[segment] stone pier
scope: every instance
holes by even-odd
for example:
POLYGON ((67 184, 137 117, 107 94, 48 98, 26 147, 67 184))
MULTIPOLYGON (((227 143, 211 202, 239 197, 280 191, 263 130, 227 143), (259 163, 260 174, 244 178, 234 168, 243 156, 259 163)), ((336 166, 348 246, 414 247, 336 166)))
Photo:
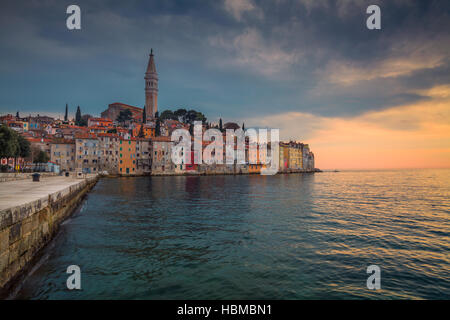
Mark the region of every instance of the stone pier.
POLYGON ((0 296, 7 294, 12 285, 24 272, 39 252, 52 238, 56 233, 62 221, 70 215, 84 196, 95 184, 99 177, 93 175, 83 179, 78 179, 71 177, 46 177, 35 183, 31 179, 5 182, 0 183, 0 296))

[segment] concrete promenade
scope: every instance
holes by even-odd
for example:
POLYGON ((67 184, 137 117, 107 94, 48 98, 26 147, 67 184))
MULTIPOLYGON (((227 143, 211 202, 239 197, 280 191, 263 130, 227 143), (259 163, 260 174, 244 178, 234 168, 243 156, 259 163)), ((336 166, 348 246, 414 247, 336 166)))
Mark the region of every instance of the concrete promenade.
POLYGON ((0 212, 6 209, 23 205, 40 199, 44 200, 48 199, 48 196, 52 194, 63 190, 67 188, 78 184, 84 180, 71 177, 56 176, 54 177, 42 177, 40 182, 33 182, 32 179, 21 180, 5 182, 0 183, 0 212))

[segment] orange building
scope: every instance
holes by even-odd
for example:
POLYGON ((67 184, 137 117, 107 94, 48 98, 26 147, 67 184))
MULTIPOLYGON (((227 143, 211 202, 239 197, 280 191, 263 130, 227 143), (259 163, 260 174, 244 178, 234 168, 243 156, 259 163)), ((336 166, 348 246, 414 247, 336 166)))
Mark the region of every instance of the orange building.
POLYGON ((133 137, 138 137, 148 139, 150 138, 154 138, 155 136, 155 128, 149 125, 145 124, 137 124, 133 130, 132 133, 133 133, 133 137), (141 137, 140 137, 141 131, 141 127, 143 136, 141 137))
POLYGON ((128 140, 124 139, 120 139, 119 146, 119 163, 118 167, 119 171, 118 173, 124 175, 131 175, 136 173, 136 138, 132 138, 128 140))

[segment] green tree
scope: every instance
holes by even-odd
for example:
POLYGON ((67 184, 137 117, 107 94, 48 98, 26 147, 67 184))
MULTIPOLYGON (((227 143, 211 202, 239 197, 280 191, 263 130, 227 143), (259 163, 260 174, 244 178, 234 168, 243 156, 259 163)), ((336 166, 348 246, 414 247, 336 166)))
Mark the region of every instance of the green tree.
POLYGON ((64 121, 67 122, 68 120, 68 105, 66 102, 65 112, 64 121))
POLYGON ((175 120, 178 120, 184 123, 186 123, 186 118, 188 113, 186 109, 180 108, 173 113, 175 117, 175 120))
POLYGON ((219 130, 222 131, 223 131, 222 119, 220 117, 219 124, 219 130))
POLYGON ((146 123, 147 119, 146 110, 145 105, 143 109, 142 123, 146 123))
POLYGON ((242 129, 245 133, 245 123, 243 123, 242 125, 242 129))
POLYGON ((26 158, 30 156, 31 154, 31 146, 29 141, 21 135, 19 133, 18 137, 19 151, 19 156, 22 158, 26 158))
POLYGON ((160 118, 162 120, 177 120, 177 118, 171 110, 166 110, 161 113, 160 118))
POLYGON ((81 113, 80 106, 78 106, 77 109, 75 117, 75 125, 80 126, 81 126, 81 121, 82 121, 81 117, 82 117, 81 113))
POLYGON ((18 136, 16 132, 9 128, 5 125, 1 125, 0 128, 0 158, 7 158, 14 157, 18 154, 19 150, 18 136))
POLYGON ((16 114, 16 118, 20 118, 19 113, 19 111, 17 111, 16 114))

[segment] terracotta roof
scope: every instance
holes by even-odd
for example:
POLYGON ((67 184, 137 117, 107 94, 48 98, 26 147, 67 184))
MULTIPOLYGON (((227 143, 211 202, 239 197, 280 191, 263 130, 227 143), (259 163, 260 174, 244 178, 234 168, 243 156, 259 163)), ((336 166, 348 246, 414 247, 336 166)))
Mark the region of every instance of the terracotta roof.
POLYGON ((119 102, 115 102, 113 103, 108 105, 108 106, 119 105, 126 108, 131 109, 135 109, 133 110, 138 111, 142 112, 143 110, 143 109, 138 107, 129 105, 119 102))
POLYGON ((75 134, 75 139, 97 139, 96 135, 87 133, 79 133, 75 134))
POLYGON ((112 122, 112 120, 107 118, 97 118, 94 117, 89 119, 91 121, 99 121, 112 122))
POLYGON ((75 144, 75 140, 71 139, 57 138, 53 138, 52 142, 50 143, 55 144, 75 144))
POLYGON ((150 140, 157 142, 171 142, 171 138, 167 136, 157 136, 159 137, 154 137, 150 140))
POLYGON ((118 138, 120 137, 116 134, 112 133, 99 133, 98 132, 97 137, 113 137, 118 138))

